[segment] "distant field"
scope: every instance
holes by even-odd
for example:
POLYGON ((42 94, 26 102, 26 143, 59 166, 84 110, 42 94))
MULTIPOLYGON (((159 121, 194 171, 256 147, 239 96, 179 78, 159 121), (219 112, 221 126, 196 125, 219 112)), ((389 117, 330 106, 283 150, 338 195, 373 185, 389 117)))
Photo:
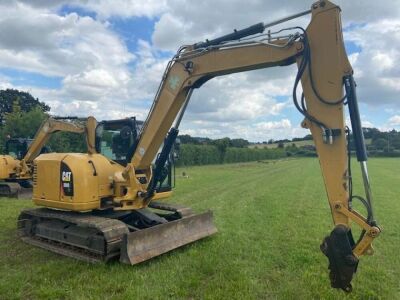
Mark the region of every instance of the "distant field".
MULTIPOLYGON (((314 142, 311 140, 306 140, 302 141, 290 142, 283 143, 284 145, 284 147, 290 146, 293 144, 294 144, 298 147, 304 146, 307 145, 314 145, 314 142)), ((274 143, 270 144, 253 144, 248 146, 251 148, 257 148, 261 149, 262 148, 266 148, 270 149, 277 148, 279 144, 277 143, 274 143)))
MULTIPOLYGON (((298 147, 309 145, 314 145, 314 142, 311 140, 305 140, 301 141, 289 142, 284 143, 284 147, 290 146, 293 144, 294 144, 298 147)), ((279 143, 274 143, 270 144, 253 144, 249 145, 249 148, 260 148, 258 149, 265 148, 272 149, 278 147, 279 143)), ((371 142, 371 139, 366 139, 365 141, 368 146, 371 142)))
MULTIPOLYGON (((22 243, 16 236, 15 222, 20 210, 32 206, 28 200, 0 199, 0 299, 400 299, 400 226, 399 222, 400 204, 400 159, 370 159, 370 167, 377 217, 385 230, 375 243, 376 254, 371 257, 363 257, 356 277, 353 281, 354 292, 347 296, 341 291, 332 290, 329 283, 326 258, 320 253, 319 245, 323 237, 331 231, 332 223, 317 159, 309 158, 263 163, 255 163, 194 167, 176 170, 178 175, 184 170, 189 178, 178 177, 175 195, 171 201, 191 206, 198 211, 213 209, 219 234, 187 246, 136 266, 129 266, 116 263, 93 265, 60 256, 22 243)), ((360 180, 356 180, 355 191, 361 191, 360 180)), ((354 161, 354 176, 359 176, 358 167, 354 161)))

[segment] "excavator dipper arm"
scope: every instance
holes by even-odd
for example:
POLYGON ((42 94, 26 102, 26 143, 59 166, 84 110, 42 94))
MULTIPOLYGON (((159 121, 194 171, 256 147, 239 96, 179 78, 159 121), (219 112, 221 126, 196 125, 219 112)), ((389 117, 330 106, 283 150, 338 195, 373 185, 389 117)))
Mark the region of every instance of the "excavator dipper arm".
POLYGON ((310 11, 296 15, 296 17, 310 12, 313 16, 306 30, 299 27, 283 29, 276 33, 261 34, 267 26, 260 23, 214 40, 182 47, 170 62, 165 72, 154 102, 143 128, 133 157, 125 172, 124 177, 129 178, 139 173, 148 175, 145 191, 138 187, 132 190, 139 191, 132 203, 142 202, 142 206, 148 206, 153 196, 158 167, 163 166, 171 145, 178 134, 178 128, 192 91, 213 77, 245 71, 287 65, 297 63, 298 69, 293 90, 294 105, 305 117, 302 126, 310 129, 317 151, 335 228, 324 240, 320 248, 329 259, 331 286, 351 292, 351 279, 357 268, 359 256, 372 253, 371 242, 380 232, 372 213, 372 202, 366 163, 367 158, 358 110, 352 68, 348 60, 343 41, 339 7, 328 1, 320 1, 313 4, 310 11), (344 104, 348 104, 357 153, 357 157, 360 162, 366 193, 366 199, 361 198, 368 211, 368 216, 364 217, 353 209, 351 205, 353 198, 351 186, 352 181, 349 160, 347 133, 344 115, 344 104), (364 230, 358 242, 354 242, 350 229, 351 222, 358 224, 364 230), (156 162, 155 172, 151 173, 151 163, 163 142, 163 149, 156 162), (297 90, 301 83, 302 93, 297 90))

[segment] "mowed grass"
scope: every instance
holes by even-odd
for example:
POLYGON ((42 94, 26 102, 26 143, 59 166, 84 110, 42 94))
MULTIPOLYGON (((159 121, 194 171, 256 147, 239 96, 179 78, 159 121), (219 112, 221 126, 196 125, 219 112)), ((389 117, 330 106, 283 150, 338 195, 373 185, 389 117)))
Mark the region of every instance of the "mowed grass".
MULTIPOLYGON (((376 215, 385 230, 374 244, 376 251, 375 256, 362 258, 357 275, 353 281, 354 291, 349 295, 330 288, 326 259, 319 250, 320 241, 333 227, 317 158, 287 160, 265 163, 253 163, 197 167, 178 169, 177 174, 185 171, 190 178, 178 177, 174 196, 170 201, 192 206, 197 212, 212 208, 219 233, 214 236, 186 246, 136 266, 123 265, 117 262, 93 265, 57 255, 22 243, 16 236, 16 220, 20 210, 32 206, 28 200, 16 200, 0 199, 0 299, 400 299, 400 227, 399 223, 400 203, 400 159, 371 159, 369 165, 375 199, 376 215)), ((355 191, 362 191, 357 163, 354 161, 355 191)))
MULTIPOLYGON (((292 146, 293 144, 297 147, 307 146, 314 145, 314 144, 313 140, 302 140, 300 141, 292 141, 283 143, 284 147, 292 146)), ((280 143, 275 142, 271 144, 251 144, 247 147, 252 148, 266 148, 271 149, 278 148, 279 144, 280 143)), ((370 145, 372 141, 372 140, 370 137, 369 139, 365 139, 365 141, 366 145, 370 145)))

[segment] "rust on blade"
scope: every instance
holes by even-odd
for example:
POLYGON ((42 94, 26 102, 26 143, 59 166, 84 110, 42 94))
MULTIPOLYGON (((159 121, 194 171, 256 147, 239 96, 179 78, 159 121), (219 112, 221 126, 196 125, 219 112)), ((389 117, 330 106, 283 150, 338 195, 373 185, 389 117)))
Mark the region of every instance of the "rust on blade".
POLYGON ((164 224, 159 225, 135 232, 124 235, 121 250, 120 261, 124 263, 133 265, 139 263, 187 244, 214 234, 218 231, 213 223, 213 215, 210 210, 204 213, 190 216, 164 224))

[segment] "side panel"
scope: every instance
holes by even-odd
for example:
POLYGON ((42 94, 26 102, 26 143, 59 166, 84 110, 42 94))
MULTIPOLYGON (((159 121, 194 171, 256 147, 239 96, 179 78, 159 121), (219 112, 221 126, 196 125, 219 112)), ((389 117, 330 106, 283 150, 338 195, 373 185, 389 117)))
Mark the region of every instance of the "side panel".
POLYGON ((35 204, 53 208, 77 211, 86 211, 94 209, 99 209, 101 206, 101 199, 105 197, 111 197, 113 194, 113 187, 112 183, 115 172, 122 171, 124 168, 117 164, 114 164, 101 155, 97 154, 92 155, 84 154, 42 154, 35 160, 36 170, 36 176, 34 188, 33 200, 35 204))
POLYGON ((40 175, 35 177, 34 181, 33 194, 33 199, 36 205, 37 204, 35 200, 42 200, 46 199, 54 201, 58 200, 60 197, 60 162, 64 155, 45 154, 47 155, 40 155, 35 161, 35 173, 40 175))

